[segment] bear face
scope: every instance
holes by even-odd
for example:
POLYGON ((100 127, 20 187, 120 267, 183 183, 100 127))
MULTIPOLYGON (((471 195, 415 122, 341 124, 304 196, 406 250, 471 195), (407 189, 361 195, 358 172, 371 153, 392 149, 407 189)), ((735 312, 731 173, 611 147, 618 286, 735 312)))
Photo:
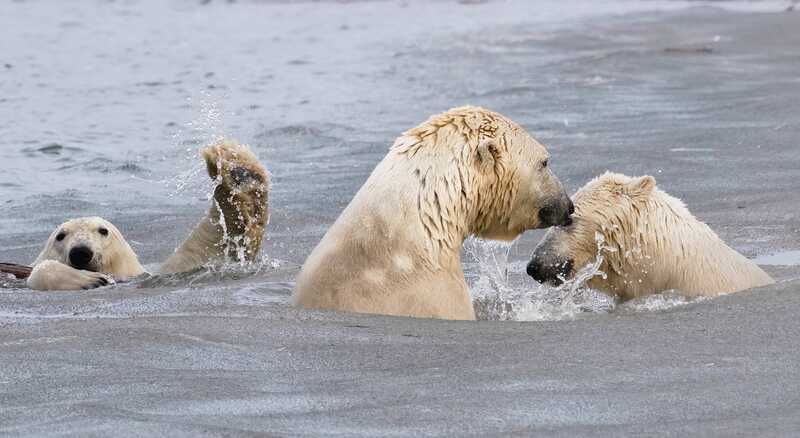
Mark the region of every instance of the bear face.
POLYGON ((106 220, 98 217, 85 217, 70 220, 62 224, 52 232, 43 251, 34 263, 36 265, 45 260, 54 260, 76 269, 109 274, 119 278, 131 277, 141 274, 143 270, 135 254, 120 232, 113 224, 106 220))
POLYGON ((495 228, 477 234, 482 237, 500 240, 511 240, 526 230, 557 226, 569 226, 572 222, 571 216, 574 212, 574 205, 566 193, 562 185, 549 166, 550 156, 544 147, 520 127, 509 121, 505 121, 508 125, 504 134, 498 138, 504 145, 510 159, 506 166, 506 173, 510 178, 504 185, 510 189, 511 198, 510 205, 498 210, 508 213, 499 222, 503 227, 499 229, 495 228))
POLYGON ((526 230, 559 225, 569 225, 574 207, 568 195, 549 167, 550 156, 544 146, 531 137, 523 128, 504 116, 478 107, 460 107, 435 116, 397 139, 393 148, 399 159, 391 158, 393 166, 400 166, 403 162, 412 167, 419 181, 421 215, 434 240, 441 234, 456 239, 472 235, 498 240, 512 240, 526 230))
MULTIPOLYGON (((527 273, 537 281, 557 286, 574 277, 577 271, 596 261, 599 251, 603 247, 605 256, 599 268, 607 277, 594 277, 587 282, 587 286, 603 290, 616 289, 613 285, 633 281, 626 278, 634 265, 639 272, 646 273, 650 259, 641 253, 642 248, 647 245, 646 238, 653 234, 648 221, 656 218, 647 217, 656 183, 652 176, 633 178, 619 174, 607 173, 587 183, 574 196, 575 213, 569 226, 561 226, 550 229, 534 251, 532 258, 527 267, 527 273)), ((683 208, 681 204, 675 208, 683 208)))
POLYGON ((773 279, 757 265, 725 244, 706 224, 696 219, 681 201, 656 188, 656 180, 650 176, 634 178, 612 173, 606 173, 590 182, 574 195, 576 212, 571 225, 551 229, 537 247, 527 268, 528 274, 540 282, 558 284, 575 276, 577 272, 591 263, 604 274, 591 277, 586 283, 589 287, 609 293, 625 300, 668 290, 676 290, 689 296, 714 296, 774 283, 773 279))

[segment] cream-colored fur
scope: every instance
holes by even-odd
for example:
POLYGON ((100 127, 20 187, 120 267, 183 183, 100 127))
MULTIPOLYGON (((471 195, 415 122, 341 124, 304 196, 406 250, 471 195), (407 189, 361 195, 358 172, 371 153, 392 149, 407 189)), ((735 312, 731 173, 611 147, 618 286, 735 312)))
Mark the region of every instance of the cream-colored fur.
POLYGON ((538 211, 549 204, 559 216, 567 219, 571 205, 560 183, 547 167, 548 151, 515 123, 499 114, 475 107, 461 107, 435 116, 399 137, 363 186, 307 259, 298 277, 292 300, 295 304, 306 307, 392 315, 452 319, 474 319, 475 315, 460 261, 463 240, 470 235, 510 240, 526 230, 543 226, 538 211))
MULTIPOLYGON (((207 214, 178 249, 160 268, 161 273, 185 272, 201 267, 209 262, 227 257, 235 260, 252 261, 257 256, 268 217, 268 200, 269 180, 266 171, 247 147, 227 140, 201 150, 210 177, 216 181, 213 203, 207 214)), ((138 276, 145 272, 135 253, 117 228, 108 221, 98 217, 72 219, 59 226, 51 235, 44 249, 34 263, 34 268, 27 282, 29 288, 41 290, 71 290, 92 288, 114 283, 114 279, 125 279, 138 276), (87 248, 92 255, 89 263, 79 269, 72 265, 69 252, 76 248, 87 248)))
POLYGON ((596 236, 602 236, 602 245, 608 248, 602 252, 604 260, 600 268, 608 277, 597 276, 588 281, 588 286, 628 299, 674 289, 690 296, 715 296, 773 283, 772 278, 754 263, 726 245, 710 227, 696 219, 681 201, 656 188, 655 178, 648 176, 632 178, 619 174, 607 173, 589 182, 573 196, 576 210, 573 226, 551 229, 534 252, 533 262, 556 267, 571 259, 572 270, 565 275, 568 279, 579 269, 595 261, 598 251, 596 236))
POLYGON ((203 149, 201 153, 206 163, 209 176, 215 181, 214 200, 207 213, 185 241, 176 251, 160 268, 161 273, 185 272, 201 266, 212 260, 227 257, 233 260, 253 261, 259 253, 265 228, 269 218, 268 204, 269 176, 254 154, 246 147, 230 142, 223 142, 214 146, 203 149))

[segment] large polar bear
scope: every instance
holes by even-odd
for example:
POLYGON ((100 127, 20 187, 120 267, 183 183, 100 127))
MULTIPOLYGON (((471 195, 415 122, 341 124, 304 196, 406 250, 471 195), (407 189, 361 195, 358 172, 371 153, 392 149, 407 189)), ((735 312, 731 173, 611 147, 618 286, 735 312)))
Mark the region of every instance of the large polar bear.
POLYGON ((549 156, 546 149, 516 124, 502 115, 477 107, 460 107, 435 116, 399 137, 359 191, 308 258, 299 274, 292 302, 303 307, 333 309, 365 313, 468 320, 475 318, 471 299, 461 266, 460 255, 464 239, 471 235, 510 241, 526 230, 569 223, 573 207, 561 184, 548 167, 549 156))
POLYGON ((573 197, 576 209, 572 226, 552 228, 538 245, 527 268, 527 273, 539 282, 557 284, 573 277, 578 270, 598 260, 598 245, 602 247, 602 261, 598 267, 606 276, 595 276, 588 281, 587 286, 618 296, 624 300, 673 289, 690 296, 715 296, 773 283, 773 279, 754 263, 729 247, 705 224, 695 218, 681 201, 656 188, 656 180, 650 176, 634 178, 619 174, 605 173, 580 189, 573 197))
MULTIPOLYGON (((190 271, 216 259, 227 256, 237 260, 253 260, 258 254, 268 217, 268 201, 269 181, 267 172, 248 148, 230 141, 222 141, 201 151, 210 177, 215 181, 214 200, 208 212, 183 243, 159 269, 160 274, 190 271)), ((113 224, 99 217, 88 217, 70 220, 59 226, 50 236, 44 249, 35 261, 27 283, 30 288, 41 290, 64 290, 87 289, 114 283, 114 279, 124 279, 137 276, 145 272, 136 255, 121 233, 113 224)))

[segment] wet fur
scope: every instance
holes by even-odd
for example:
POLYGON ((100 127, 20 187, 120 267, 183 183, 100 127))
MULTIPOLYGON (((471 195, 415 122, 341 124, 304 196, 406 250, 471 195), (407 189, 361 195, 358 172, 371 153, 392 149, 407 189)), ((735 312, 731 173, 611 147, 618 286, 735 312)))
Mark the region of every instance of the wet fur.
MULTIPOLYGON (((268 218, 268 201, 269 181, 267 172, 248 148, 228 140, 201 150, 210 177, 216 182, 213 202, 207 214, 178 249, 160 268, 160 273, 183 272, 201 267, 212 261, 227 257, 235 260, 252 261, 257 257, 268 218)), ((113 283, 115 279, 123 279, 138 276, 145 272, 135 253, 115 226, 101 217, 71 219, 53 231, 44 249, 33 264, 33 270, 26 283, 33 289, 46 290, 70 290, 95 287, 113 283), (79 244, 91 248, 94 255, 89 270, 80 270, 70 266, 68 256, 70 249, 79 244), (109 230, 108 236, 103 236, 97 232, 101 226, 109 230), (61 231, 67 231, 63 241, 57 242, 56 237, 61 231)))
POLYGON ((248 148, 229 142, 225 142, 202 150, 202 155, 206 163, 208 174, 217 183, 214 192, 214 199, 207 214, 198 224, 187 239, 161 267, 159 272, 164 273, 185 272, 204 265, 212 260, 227 257, 233 260, 253 261, 259 253, 263 234, 269 218, 268 207, 269 179, 266 171, 255 156, 248 148))
POLYGON ((726 245, 709 226, 695 218, 680 200, 658 189, 655 180, 649 176, 633 178, 618 174, 607 173, 590 182, 574 195, 576 211, 573 227, 551 229, 533 253, 540 263, 561 263, 565 260, 573 260, 574 268, 570 274, 596 260, 597 251, 594 233, 600 233, 611 251, 604 251, 604 261, 600 269, 607 274, 607 278, 595 277, 588 282, 588 286, 628 299, 674 289, 690 296, 714 296, 775 283, 773 279, 753 262, 726 245))
POLYGON ((464 239, 470 235, 511 240, 527 229, 539 227, 537 208, 555 199, 569 201, 561 185, 548 169, 540 168, 539 164, 548 158, 547 151, 520 127, 501 115, 477 107, 461 107, 433 117, 426 122, 400 136, 363 186, 307 259, 298 277, 293 296, 294 304, 306 307, 403 316, 470 320, 476 318, 461 265, 460 254, 464 239))

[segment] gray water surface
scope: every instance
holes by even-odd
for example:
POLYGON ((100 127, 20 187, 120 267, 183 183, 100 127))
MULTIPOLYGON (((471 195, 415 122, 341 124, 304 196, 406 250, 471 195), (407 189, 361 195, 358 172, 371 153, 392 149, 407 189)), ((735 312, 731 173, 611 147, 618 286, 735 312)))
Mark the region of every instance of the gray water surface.
MULTIPOLYGON (((221 134, 250 144, 272 173, 271 220, 259 266, 152 279, 86 292, 31 292, 12 280, 0 280, 0 434, 12 436, 194 436, 305 435, 792 436, 800 433, 799 266, 764 266, 780 282, 772 287, 655 311, 639 309, 583 314, 563 321, 533 322, 497 321, 447 322, 299 310, 287 305, 294 278, 305 257, 355 193, 398 134, 433 114, 461 104, 481 105, 510 116, 550 149, 553 169, 571 192, 604 170, 655 176, 660 187, 681 199, 735 249, 752 258, 800 248, 800 13, 783 12, 790 2, 526 1, 244 2, 155 1, 21 1, 0 3, 0 143, 5 171, 0 173, 0 261, 31 263, 53 228, 71 216, 100 215, 116 223, 148 266, 163 262, 207 208, 209 188, 197 150, 221 134)), ((508 250, 516 287, 538 287, 520 271, 542 232, 529 232, 508 250)), ((486 260, 467 260, 467 276, 473 279, 486 260)))

